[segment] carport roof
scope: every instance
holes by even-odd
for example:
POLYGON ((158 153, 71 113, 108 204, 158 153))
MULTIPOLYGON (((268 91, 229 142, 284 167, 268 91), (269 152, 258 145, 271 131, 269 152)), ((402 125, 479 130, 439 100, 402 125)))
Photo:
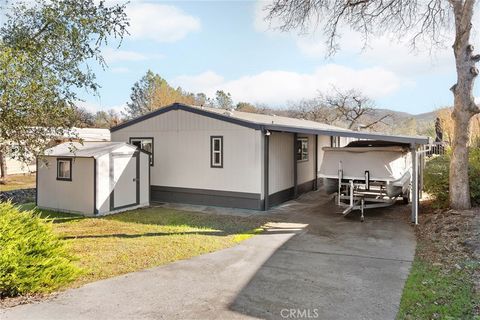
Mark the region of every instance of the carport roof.
POLYGON ((123 146, 127 146, 135 150, 137 148, 124 142, 83 142, 83 144, 79 142, 66 142, 46 150, 44 154, 45 156, 62 157, 76 157, 93 158, 97 158, 105 154, 107 154, 123 146))
POLYGON ((365 132, 353 131, 330 125, 313 121, 279 116, 244 112, 205 107, 191 106, 179 103, 175 103, 167 107, 161 108, 149 113, 111 128, 111 132, 113 132, 156 116, 174 110, 182 110, 247 127, 257 130, 265 130, 288 132, 304 134, 312 134, 347 137, 362 139, 377 140, 397 142, 412 144, 428 144, 430 141, 428 137, 422 136, 415 136, 393 135, 365 132))

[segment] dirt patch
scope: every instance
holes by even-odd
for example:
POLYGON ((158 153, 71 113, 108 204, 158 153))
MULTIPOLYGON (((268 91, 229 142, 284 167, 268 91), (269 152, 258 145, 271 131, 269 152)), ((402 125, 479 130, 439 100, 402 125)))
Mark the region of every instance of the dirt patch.
POLYGON ((33 303, 43 301, 47 299, 52 298, 59 293, 52 293, 50 294, 43 294, 27 295, 15 297, 11 297, 5 298, 0 299, 0 309, 4 309, 9 308, 20 305, 33 303))
MULTIPOLYGON (((421 204, 419 224, 415 229, 418 243, 417 252, 417 256, 429 262, 447 272, 454 269, 465 271, 471 278, 474 284, 476 293, 480 295, 480 207, 474 208, 470 210, 449 210, 433 209, 429 203, 427 202, 421 204)), ((475 314, 480 316, 480 305, 477 304, 475 314)))
POLYGON ((480 233, 479 225, 480 208, 476 208, 464 211, 432 209, 429 203, 423 203, 420 210, 422 213, 419 220, 419 224, 415 229, 419 244, 423 247, 418 251, 419 256, 435 264, 444 268, 459 268, 458 262, 463 261, 478 260, 480 249, 480 241, 478 237, 480 233))

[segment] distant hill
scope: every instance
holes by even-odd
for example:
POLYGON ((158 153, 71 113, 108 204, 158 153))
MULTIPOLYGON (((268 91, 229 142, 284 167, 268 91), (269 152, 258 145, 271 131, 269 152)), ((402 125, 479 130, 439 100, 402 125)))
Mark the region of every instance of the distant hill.
POLYGON ((418 121, 430 121, 434 122, 437 116, 436 113, 436 111, 430 111, 432 112, 422 113, 417 115, 413 115, 417 120, 418 121))
POLYGON ((417 120, 417 121, 428 122, 434 122, 436 117, 436 111, 433 111, 419 114, 415 115, 405 112, 398 111, 387 109, 376 109, 376 114, 380 116, 386 115, 387 114, 391 114, 397 119, 406 119, 413 118, 417 120))
POLYGON ((369 116, 368 118, 364 118, 363 121, 367 122, 376 118, 377 119, 389 114, 392 115, 383 121, 384 125, 377 129, 377 131, 394 134, 417 135, 433 135, 434 133, 433 129, 436 116, 436 111, 429 112, 415 115, 409 113, 387 109, 376 109, 374 115, 369 116))

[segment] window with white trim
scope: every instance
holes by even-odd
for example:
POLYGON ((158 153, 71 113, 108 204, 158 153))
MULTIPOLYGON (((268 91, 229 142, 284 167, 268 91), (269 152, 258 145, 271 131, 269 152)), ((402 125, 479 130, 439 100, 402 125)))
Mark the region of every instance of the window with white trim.
POLYGON ((153 138, 135 137, 134 138, 130 138, 130 144, 134 145, 138 148, 148 153, 150 157, 150 166, 153 166, 154 162, 154 157, 153 159, 154 151, 154 147, 153 138))
POLYGON ((64 159, 58 158, 57 161, 57 180, 61 180, 70 181, 72 180, 72 159, 64 159))
POLYGON ((223 136, 212 136, 210 137, 211 143, 211 167, 214 168, 223 168, 223 136))
POLYGON ((330 137, 331 141, 331 147, 340 147, 340 137, 338 136, 332 136, 330 137))
POLYGON ((297 161, 307 161, 308 159, 308 138, 298 138, 297 141, 297 161))

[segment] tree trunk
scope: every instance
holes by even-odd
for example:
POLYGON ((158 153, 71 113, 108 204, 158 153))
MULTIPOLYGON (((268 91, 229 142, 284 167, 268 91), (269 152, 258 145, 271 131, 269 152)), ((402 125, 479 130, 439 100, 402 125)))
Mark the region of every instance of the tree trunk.
POLYGON ((467 209, 471 208, 469 181, 468 174, 468 144, 470 128, 470 121, 473 115, 480 112, 474 101, 473 92, 474 81, 479 72, 475 65, 477 60, 473 53, 474 47, 469 43, 472 25, 473 7, 476 0, 466 0, 462 3, 457 1, 451 2, 454 10, 456 34, 453 49, 455 57, 457 76, 457 82, 451 89, 454 94, 454 108, 452 115, 454 126, 453 141, 452 145, 453 151, 450 166, 449 186, 450 206, 455 209, 467 209))
POLYGON ((4 182, 4 181, 6 178, 6 160, 3 152, 0 151, 0 182, 4 182))
POLYGON ((462 112, 455 114, 455 112, 451 115, 454 119, 454 126, 453 151, 450 166, 450 178, 449 176, 450 183, 449 187, 450 197, 450 206, 455 209, 468 209, 471 207, 469 182, 468 175, 468 146, 467 146, 469 135, 469 124, 471 116, 462 112))

